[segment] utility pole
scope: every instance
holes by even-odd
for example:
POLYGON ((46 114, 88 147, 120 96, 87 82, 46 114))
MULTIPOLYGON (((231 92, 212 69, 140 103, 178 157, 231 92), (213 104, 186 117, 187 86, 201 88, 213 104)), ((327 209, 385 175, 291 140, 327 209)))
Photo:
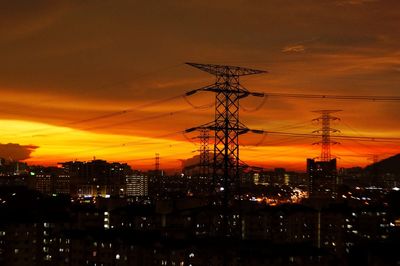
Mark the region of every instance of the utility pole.
POLYGON ((315 121, 321 122, 321 128, 317 130, 313 131, 313 133, 321 133, 321 141, 314 143, 315 144, 321 144, 321 150, 320 161, 327 162, 331 161, 331 145, 334 144, 338 144, 338 142, 332 141, 331 138, 331 133, 340 132, 339 130, 330 127, 330 122, 336 120, 340 120, 339 118, 331 115, 332 113, 336 113, 342 110, 316 110, 318 111, 313 111, 313 112, 321 114, 321 116, 315 119, 312 120, 315 121))

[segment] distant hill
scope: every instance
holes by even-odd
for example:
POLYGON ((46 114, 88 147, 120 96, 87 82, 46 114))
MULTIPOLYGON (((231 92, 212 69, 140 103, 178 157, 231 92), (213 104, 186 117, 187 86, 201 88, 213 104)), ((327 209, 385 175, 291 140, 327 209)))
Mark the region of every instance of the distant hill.
POLYGON ((387 173, 400 174, 400 154, 398 154, 380 161, 374 164, 368 165, 365 169, 366 171, 371 172, 376 170, 380 173, 387 173))

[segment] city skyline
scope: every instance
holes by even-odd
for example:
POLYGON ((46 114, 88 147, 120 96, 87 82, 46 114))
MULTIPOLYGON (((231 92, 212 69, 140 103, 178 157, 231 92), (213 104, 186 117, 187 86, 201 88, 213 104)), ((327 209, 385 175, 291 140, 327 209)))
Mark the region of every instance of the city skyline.
POLYGON ((171 266, 218 265, 333 265, 400 265, 400 105, 400 0, 222 0, 218 1, 196 0, 144 1, 21 0, 17 1, 0 1, 0 184, 0 265, 166 265, 171 266))
MULTIPOLYGON (((36 5, 28 2, 2 4, 0 46, 3 63, 0 67, 0 82, 2 111, 0 118, 3 128, 0 138, 0 157, 26 161, 30 164, 54 165, 60 161, 101 159, 126 162, 135 168, 151 169, 154 165, 154 153, 160 153, 162 168, 180 169, 181 160, 191 158, 198 147, 178 132, 212 120, 214 115, 213 95, 201 94, 188 98, 193 108, 182 96, 186 92, 213 83, 213 77, 183 65, 188 61, 234 65, 266 70, 267 74, 242 79, 242 85, 252 91, 268 93, 290 93, 336 95, 370 95, 397 96, 400 70, 398 2, 394 1, 309 1, 277 5, 275 0, 251 5, 239 0, 227 7, 224 1, 210 5, 199 1, 158 3, 106 2, 99 4, 64 1, 39 1, 36 5)), ((254 112, 247 112, 260 106, 263 100, 258 98, 249 98, 242 102, 241 119, 249 128, 300 133, 310 133, 320 127, 310 121, 318 116, 310 111, 322 109, 340 109, 341 121, 333 125, 345 135, 380 137, 398 137, 400 132, 398 121, 398 102, 363 100, 340 100, 267 97, 262 107, 254 112)), ((318 157, 321 148, 311 144, 319 139, 250 135, 241 137, 241 159, 247 163, 268 168, 283 167, 292 170, 305 170, 306 158, 318 157)), ((339 156, 338 167, 364 166, 371 163, 371 155, 376 154, 382 159, 398 153, 399 143, 343 141, 333 148, 333 155, 339 156)))

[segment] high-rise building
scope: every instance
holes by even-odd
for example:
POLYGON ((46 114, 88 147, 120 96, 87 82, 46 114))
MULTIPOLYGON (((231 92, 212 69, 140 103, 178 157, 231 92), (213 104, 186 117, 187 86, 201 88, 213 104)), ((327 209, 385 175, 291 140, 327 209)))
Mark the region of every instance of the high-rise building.
POLYGON ((313 159, 307 159, 307 173, 309 177, 309 189, 310 197, 325 198, 330 198, 335 197, 336 187, 338 183, 337 176, 336 159, 332 159, 328 161, 316 161, 313 159))
POLYGON ((57 194, 69 194, 70 192, 70 175, 68 174, 60 174, 55 177, 54 188, 54 192, 57 194))
POLYGON ((283 168, 275 168, 274 171, 274 175, 272 175, 273 178, 272 183, 278 184, 281 185, 285 184, 285 178, 286 170, 283 168))
POLYGON ((63 173, 70 175, 70 190, 72 195, 94 195, 105 196, 109 195, 114 196, 118 196, 124 191, 125 185, 125 177, 130 174, 131 174, 132 170, 126 163, 120 163, 116 162, 110 163, 106 161, 97 159, 87 162, 72 161, 59 164, 59 168, 63 170, 63 173), (91 194, 86 194, 90 191, 82 187, 92 187, 91 194))
POLYGON ((53 191, 53 185, 52 178, 51 174, 46 174, 42 173, 36 175, 36 179, 35 186, 36 190, 41 192, 42 193, 47 194, 51 194, 53 191))
POLYGON ((126 196, 128 197, 143 196, 147 196, 148 194, 148 177, 143 175, 131 175, 126 177, 126 196))

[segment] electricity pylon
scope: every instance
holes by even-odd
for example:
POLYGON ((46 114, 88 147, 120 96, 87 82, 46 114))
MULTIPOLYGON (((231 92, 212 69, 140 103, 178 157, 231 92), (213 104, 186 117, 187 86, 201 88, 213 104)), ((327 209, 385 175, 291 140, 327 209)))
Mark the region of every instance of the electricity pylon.
POLYGON ((160 176, 160 158, 159 153, 156 153, 155 156, 155 174, 156 176, 160 176))
POLYGON ((321 135, 321 141, 314 143, 315 144, 321 144, 321 150, 320 161, 322 161, 327 162, 331 160, 331 145, 333 144, 337 144, 339 143, 332 140, 331 139, 331 133, 340 132, 339 130, 330 127, 330 122, 336 120, 340 120, 339 118, 331 115, 332 113, 336 113, 342 110, 316 110, 318 111, 313 111, 313 112, 321 114, 321 116, 317 118, 312 120, 313 121, 320 121, 322 126, 320 129, 313 131, 313 133, 320 133, 321 135))
POLYGON ((200 129, 200 133, 199 137, 200 141, 200 145, 199 149, 200 155, 200 164, 199 162, 200 170, 200 175, 203 177, 208 178, 209 176, 210 163, 209 156, 209 137, 210 139, 209 130, 207 129, 200 129))
MULTIPOLYGON (((200 91, 212 92, 215 93, 215 119, 210 123, 197 127, 186 130, 187 133, 199 129, 208 129, 214 131, 213 178, 213 183, 217 193, 223 193, 222 204, 226 210, 231 199, 231 190, 238 187, 240 181, 239 172, 240 161, 239 156, 239 136, 250 131, 239 119, 239 100, 250 95, 260 97, 264 97, 264 93, 250 92, 240 84, 240 77, 243 76, 265 73, 266 71, 252 69, 234 66, 191 63, 186 64, 211 74, 214 75, 216 79, 214 84, 195 90, 191 91, 186 94, 188 96, 200 91)), ((225 213, 224 218, 223 226, 226 227, 227 223, 225 213)), ((222 232, 226 235, 226 228, 222 232)))

